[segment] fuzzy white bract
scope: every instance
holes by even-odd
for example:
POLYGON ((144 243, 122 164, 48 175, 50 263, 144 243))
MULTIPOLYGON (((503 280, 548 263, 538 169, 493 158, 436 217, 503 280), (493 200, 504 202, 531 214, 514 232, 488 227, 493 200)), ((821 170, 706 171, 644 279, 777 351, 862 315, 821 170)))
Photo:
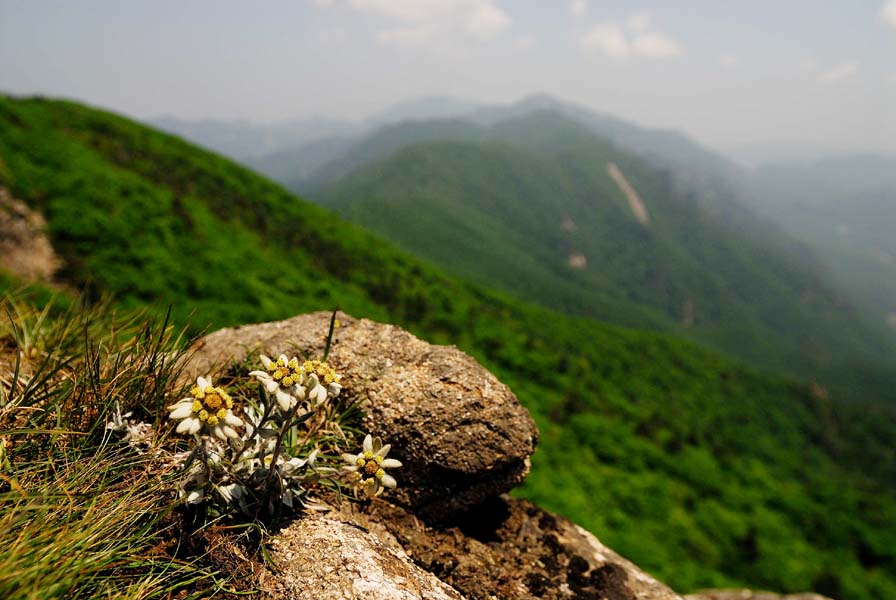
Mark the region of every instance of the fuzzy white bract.
POLYGON ((227 392, 221 388, 213 386, 210 380, 200 376, 190 391, 191 395, 168 407, 170 419, 180 421, 176 430, 179 433, 197 434, 203 427, 212 435, 222 440, 241 437, 234 428, 243 426, 243 421, 232 414, 233 402, 227 392))
POLYGON ((385 488, 395 488, 397 484, 395 478, 386 473, 385 469, 402 467, 402 463, 398 460, 386 458, 391 448, 390 444, 383 445, 379 437, 373 438, 369 433, 363 441, 362 453, 356 455, 348 453, 341 455, 346 464, 343 468, 347 472, 352 473, 359 487, 363 489, 369 498, 380 495, 385 488))
POLYGON ((273 395, 281 411, 286 412, 292 408, 297 401, 304 400, 306 391, 303 385, 304 379, 301 366, 295 357, 289 359, 281 353, 276 362, 263 354, 259 357, 264 367, 264 371, 258 370, 248 373, 260 381, 269 395, 273 395))

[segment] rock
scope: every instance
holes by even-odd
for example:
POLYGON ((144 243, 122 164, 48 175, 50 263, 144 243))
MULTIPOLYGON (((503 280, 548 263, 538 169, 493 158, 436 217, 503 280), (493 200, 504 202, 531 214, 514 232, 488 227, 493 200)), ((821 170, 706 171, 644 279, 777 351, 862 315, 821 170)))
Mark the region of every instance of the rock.
MULTIPOLYGON (((351 400, 359 400, 365 413, 364 428, 394 446, 389 455, 402 461, 404 466, 394 472, 400 484, 388 497, 429 521, 446 521, 491 497, 503 493, 522 481, 530 468, 529 458, 537 441, 538 431, 527 410, 521 406, 512 392, 473 359, 454 347, 430 345, 398 327, 339 314, 341 325, 336 331, 328 361, 343 375, 343 393, 351 400)), ((244 360, 252 351, 273 355, 299 348, 314 358, 322 355, 331 314, 317 312, 282 321, 224 329, 204 337, 193 346, 194 354, 184 370, 187 378, 208 374, 244 360)))
POLYGON ((831 600, 830 598, 814 593, 803 593, 784 595, 771 592, 759 591, 755 591, 747 589, 739 590, 703 590, 696 593, 685 596, 685 600, 831 600))
POLYGON ((55 253, 46 234, 46 222, 40 214, 32 210, 24 203, 12 197, 5 187, 0 186, 0 269, 8 271, 27 281, 49 282, 61 265, 61 261, 55 253))
POLYGON ((502 496, 490 500, 449 527, 430 527, 402 508, 377 500, 367 505, 343 503, 338 512, 339 518, 363 528, 393 547, 401 548, 419 567, 436 575, 451 587, 472 600, 494 598, 528 600, 539 598, 551 600, 567 599, 622 600, 682 600, 675 592, 605 546, 593 535, 563 518, 544 511, 530 502, 502 496))
POLYGON ((431 574, 420 569, 401 551, 386 545, 375 536, 354 525, 318 515, 310 515, 298 520, 271 539, 271 559, 277 566, 277 572, 264 571, 260 581, 263 597, 273 600, 336 600, 351 599, 414 600, 422 598, 434 600, 462 600, 463 596, 431 574))

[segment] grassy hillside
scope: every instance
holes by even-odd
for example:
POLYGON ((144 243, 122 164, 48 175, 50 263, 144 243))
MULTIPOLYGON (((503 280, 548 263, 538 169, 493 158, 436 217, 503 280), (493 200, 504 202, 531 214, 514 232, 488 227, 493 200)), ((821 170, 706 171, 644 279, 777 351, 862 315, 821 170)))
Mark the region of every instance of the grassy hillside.
POLYGON ((678 333, 765 367, 824 378, 827 367, 849 361, 875 362, 892 353, 896 345, 867 324, 864 316, 822 281, 822 268, 797 244, 728 200, 706 203, 703 187, 678 181, 675 174, 655 168, 594 136, 576 123, 552 113, 538 113, 500 122, 488 129, 457 128, 443 122, 399 125, 372 136, 324 174, 367 164, 312 195, 352 220, 384 235, 408 251, 431 260, 462 277, 568 313, 678 333), (639 195, 650 221, 639 223, 623 191, 607 171, 613 163, 639 195), (470 141, 411 143, 416 139, 436 139, 443 130, 448 138, 470 141), (371 155, 385 157, 368 164, 371 155))
POLYGON ((355 315, 393 321, 433 341, 458 343, 509 384, 533 413, 544 433, 524 494, 594 530, 603 540, 680 590, 723 585, 747 585, 793 591, 812 588, 843 598, 867 599, 896 596, 895 415, 886 409, 841 407, 799 383, 765 375, 683 341, 553 313, 456 280, 230 162, 121 118, 71 103, 3 98, 0 102, 0 184, 46 216, 51 238, 65 262, 62 281, 95 294, 111 292, 123 307, 172 305, 174 319, 195 329, 285 317, 303 311, 340 307, 355 315))

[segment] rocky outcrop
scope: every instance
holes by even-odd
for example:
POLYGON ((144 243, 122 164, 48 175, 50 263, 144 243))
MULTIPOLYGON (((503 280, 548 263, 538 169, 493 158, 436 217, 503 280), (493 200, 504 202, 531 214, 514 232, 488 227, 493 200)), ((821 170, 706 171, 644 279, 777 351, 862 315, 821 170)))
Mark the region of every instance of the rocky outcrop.
POLYGON ((681 600, 677 594, 602 544, 595 536, 565 519, 547 512, 528 501, 502 496, 493 498, 448 526, 431 527, 400 507, 381 501, 363 505, 343 503, 338 510, 339 518, 373 533, 413 558, 417 565, 433 573, 469 599, 522 599, 681 600))
POLYGON ((462 596, 432 574, 417 567, 404 552, 384 544, 376 535, 349 523, 318 515, 310 515, 297 521, 271 540, 271 558, 279 570, 275 573, 265 570, 259 580, 264 598, 276 599, 313 600, 340 600, 348 598, 360 598, 390 600, 411 600, 421 598, 436 600, 461 600, 462 596))
POLYGON ((27 281, 50 281, 61 263, 54 251, 46 234, 46 222, 40 214, 33 211, 22 202, 13 198, 5 188, 0 185, 0 269, 10 272, 27 281))
POLYGON ((831 600, 830 598, 814 593, 802 593, 785 595, 769 592, 741 589, 743 590, 706 590, 685 596, 685 600, 831 600))
MULTIPOLYGON (((527 474, 539 431, 525 408, 521 406, 512 392, 477 362, 454 347, 431 345, 396 327, 341 315, 328 359, 343 376, 343 395, 360 402, 365 413, 364 428, 394 446, 390 456, 401 460, 400 487, 389 498, 430 521, 443 521, 519 484, 527 474)), ((309 356, 322 356, 331 314, 317 312, 283 321, 224 329, 203 338, 196 345, 185 375, 191 379, 243 361, 253 352, 273 355, 299 348, 309 356)))
MULTIPOLYGON (((400 485, 383 499, 359 503, 331 499, 331 511, 300 518, 271 539, 272 555, 280 570, 264 570, 258 585, 269 598, 402 598, 680 600, 677 594, 605 546, 591 533, 526 501, 502 495, 525 477, 537 438, 535 423, 506 386, 457 348, 431 345, 396 327, 339 315, 341 326, 337 329, 329 360, 343 375, 343 395, 360 402, 366 414, 364 427, 393 445, 392 455, 405 464, 397 473, 400 485)), ((330 314, 320 312, 283 321, 220 330, 196 342, 184 379, 219 372, 259 352, 271 355, 297 348, 312 356, 322 355, 330 314)))

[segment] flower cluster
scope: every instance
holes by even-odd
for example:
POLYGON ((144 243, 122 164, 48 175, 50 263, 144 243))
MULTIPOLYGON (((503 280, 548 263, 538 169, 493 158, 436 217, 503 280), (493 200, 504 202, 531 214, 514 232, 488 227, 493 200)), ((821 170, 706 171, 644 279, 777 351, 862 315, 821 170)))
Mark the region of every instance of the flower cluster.
POLYGON ((211 381, 203 377, 198 377, 196 385, 189 390, 192 395, 167 408, 170 412, 169 418, 181 421, 175 430, 179 433, 197 434, 204 427, 210 433, 219 439, 238 438, 240 434, 233 428, 242 426, 243 422, 232 413, 233 401, 227 392, 223 389, 212 385, 211 381))
MULTIPOLYGON (((371 497, 380 495, 385 488, 395 488, 396 480, 385 470, 401 467, 399 460, 387 458, 390 446, 367 434, 360 454, 341 454, 345 464, 339 469, 338 454, 346 437, 338 423, 347 407, 335 401, 342 389, 341 376, 325 360, 301 360, 281 354, 276 360, 260 355, 261 368, 248 374, 259 382, 258 401, 252 401, 239 380, 231 387, 239 405, 225 386, 215 385, 209 377, 198 377, 188 396, 168 406, 169 418, 177 422, 176 433, 190 435, 195 442, 189 449, 173 454, 158 446, 154 451, 184 472, 177 496, 187 504, 203 504, 217 514, 237 510, 249 515, 275 514, 281 505, 293 508, 302 504, 310 489, 320 483, 336 484, 345 473, 353 485, 371 497)), ((135 422, 117 406, 106 429, 120 433, 133 447, 152 446, 151 425, 135 422)))
POLYGON ((323 404, 328 398, 337 396, 341 392, 340 375, 324 361, 316 360, 307 360, 300 363, 296 357, 289 359, 283 354, 275 361, 263 355, 259 357, 265 369, 253 371, 249 374, 258 379, 264 386, 268 394, 274 394, 278 405, 282 411, 290 410, 296 403, 308 399, 315 407, 323 404))
POLYGON ((391 448, 390 444, 383 445, 379 437, 373 438, 369 433, 363 441, 362 453, 355 455, 346 453, 341 456, 346 464, 343 468, 347 472, 352 473, 356 482, 364 491, 369 498, 380 495, 384 488, 395 488, 397 484, 395 478, 385 472, 385 468, 397 468, 403 466, 399 460, 386 458, 391 448))

